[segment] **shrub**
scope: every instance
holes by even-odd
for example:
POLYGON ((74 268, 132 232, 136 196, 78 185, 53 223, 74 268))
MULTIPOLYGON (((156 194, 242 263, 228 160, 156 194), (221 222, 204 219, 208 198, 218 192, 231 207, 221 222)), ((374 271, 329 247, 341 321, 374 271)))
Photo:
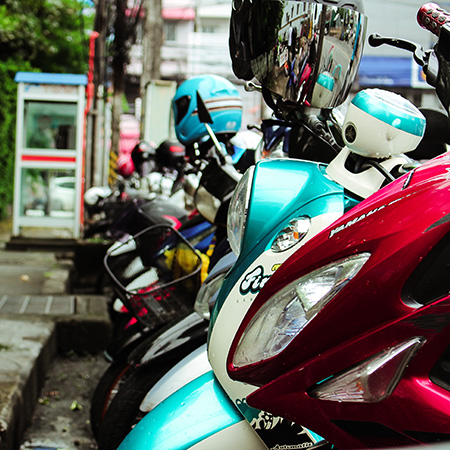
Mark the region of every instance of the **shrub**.
POLYGON ((0 220, 7 217, 13 200, 14 182, 15 146, 15 140, 17 96, 17 84, 14 80, 15 74, 19 71, 32 71, 30 64, 25 62, 10 60, 0 62, 0 132, 0 220))

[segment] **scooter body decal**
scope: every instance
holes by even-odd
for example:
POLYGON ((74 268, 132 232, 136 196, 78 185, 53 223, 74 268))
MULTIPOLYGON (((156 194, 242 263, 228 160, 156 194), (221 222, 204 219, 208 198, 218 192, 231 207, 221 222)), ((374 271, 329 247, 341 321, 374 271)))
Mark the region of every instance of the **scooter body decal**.
POLYGON ((410 195, 406 195, 406 196, 394 199, 394 200, 386 204, 380 206, 360 215, 345 223, 336 228, 335 228, 330 231, 329 238, 333 237, 336 234, 346 229, 347 228, 352 226, 378 212, 400 201, 404 198, 408 197, 410 195))
POLYGON ((244 275, 244 278, 240 284, 240 294, 245 295, 249 293, 255 294, 259 292, 263 287, 270 277, 271 273, 267 275, 264 274, 264 267, 260 265, 244 275))
POLYGON ((285 419, 265 411, 258 410, 249 406, 245 398, 238 399, 236 403, 239 409, 254 430, 270 450, 292 449, 303 449, 311 447, 317 442, 322 440, 322 438, 309 430, 285 419))

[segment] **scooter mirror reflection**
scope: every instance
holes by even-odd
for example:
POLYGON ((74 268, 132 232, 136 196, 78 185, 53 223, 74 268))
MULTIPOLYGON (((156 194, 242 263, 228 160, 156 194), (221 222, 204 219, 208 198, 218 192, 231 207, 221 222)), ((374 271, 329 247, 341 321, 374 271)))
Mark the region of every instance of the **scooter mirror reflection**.
POLYGON ((359 58, 363 47, 366 18, 359 12, 351 9, 307 2, 261 0, 253 3, 251 8, 252 18, 249 31, 252 48, 251 67, 254 77, 274 94, 285 100, 298 104, 306 101, 311 107, 326 108, 335 107, 345 99, 357 72, 359 58))

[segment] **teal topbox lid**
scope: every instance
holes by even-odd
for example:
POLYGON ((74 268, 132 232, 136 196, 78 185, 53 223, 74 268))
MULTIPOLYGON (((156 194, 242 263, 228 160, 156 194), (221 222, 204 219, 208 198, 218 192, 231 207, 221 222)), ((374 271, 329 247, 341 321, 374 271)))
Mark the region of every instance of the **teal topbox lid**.
POLYGON ((318 84, 331 91, 334 89, 335 81, 331 74, 327 73, 322 73, 318 76, 317 83, 318 84))
POLYGON ((355 106, 364 111, 372 116, 393 127, 417 136, 423 136, 425 132, 426 120, 422 114, 411 102, 397 94, 391 92, 378 89, 367 89, 359 92, 353 99, 352 102, 355 106))

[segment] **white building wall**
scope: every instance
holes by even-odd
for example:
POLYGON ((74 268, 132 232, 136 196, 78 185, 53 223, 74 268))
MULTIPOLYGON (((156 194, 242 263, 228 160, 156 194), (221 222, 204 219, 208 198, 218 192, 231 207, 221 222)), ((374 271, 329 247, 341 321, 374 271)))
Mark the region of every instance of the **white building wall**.
MULTIPOLYGON (((433 35, 419 26, 416 19, 417 13, 421 6, 427 2, 421 0, 364 0, 365 13, 368 18, 368 35, 375 32, 385 36, 393 37, 397 37, 417 42, 425 48, 430 48, 435 41, 433 35)), ((402 57, 408 54, 407 52, 387 46, 383 46, 376 48, 372 48, 366 45, 364 53, 368 55, 389 55, 402 57)), ((450 9, 450 1, 440 1, 439 4, 443 7, 450 9)))

